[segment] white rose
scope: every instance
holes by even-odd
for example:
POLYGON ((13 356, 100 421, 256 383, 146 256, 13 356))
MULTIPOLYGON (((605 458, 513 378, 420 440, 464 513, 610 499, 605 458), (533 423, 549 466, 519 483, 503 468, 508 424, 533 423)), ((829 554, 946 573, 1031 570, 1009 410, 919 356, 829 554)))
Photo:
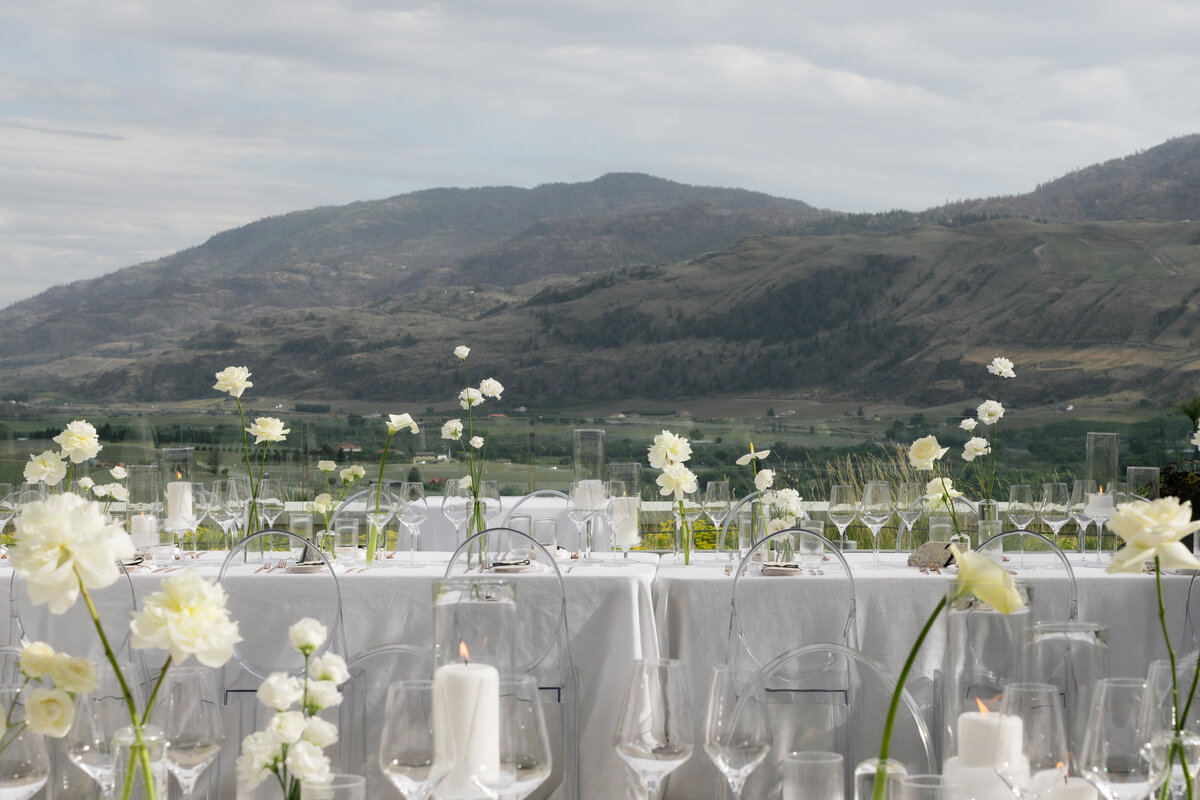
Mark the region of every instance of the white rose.
POLYGON ((319 748, 324 748, 338 742, 338 730, 336 725, 318 717, 310 717, 303 734, 303 739, 319 748))
POLYGON ((317 464, 317 469, 322 472, 327 473, 333 473, 337 468, 336 463, 329 460, 319 460, 317 464))
POLYGON ((978 422, 972 418, 968 418, 961 421, 959 427, 965 431, 969 432, 974 430, 977 426, 978 422))
POLYGON ((162 589, 148 597, 130 624, 133 647, 141 649, 158 648, 169 650, 176 663, 182 663, 193 654, 202 665, 214 668, 224 665, 232 656, 233 646, 241 640, 237 622, 231 620, 227 608, 227 595, 220 585, 204 578, 193 569, 163 579, 162 589))
POLYGON ((122 466, 118 465, 110 468, 110 475, 116 480, 124 480, 127 476, 127 470, 122 466))
POLYGON ((73 694, 88 693, 94 691, 97 685, 95 666, 88 659, 80 657, 72 657, 65 653, 57 653, 50 665, 49 674, 56 687, 73 694))
POLYGON ((307 508, 314 513, 322 515, 328 514, 332 509, 332 496, 328 493, 320 493, 312 501, 307 504, 307 508))
POLYGON ((469 355, 470 349, 469 347, 459 345, 454 350, 454 355, 458 358, 462 360, 466 360, 469 355))
POLYGON ((25 703, 26 719, 29 728, 33 733, 62 739, 68 732, 74 719, 74 701, 66 691, 58 689, 35 688, 28 692, 25 703))
POLYGON ((281 743, 290 745, 300 740, 305 730, 307 723, 307 719, 301 711, 280 711, 274 715, 267 727, 281 743))
POLYGON ((92 490, 93 494, 96 498, 107 498, 111 496, 113 492, 113 487, 118 484, 103 484, 98 486, 94 486, 92 490))
POLYGON ((915 440, 909 448, 908 457, 911 465, 916 469, 931 470, 935 461, 941 458, 950 448, 940 446, 935 436, 930 435, 915 440))
POLYGON ((480 393, 486 397, 494 399, 499 399, 504 389, 503 385, 498 381, 493 378, 487 378, 482 381, 479 386, 480 393))
POLYGON ((1108 528, 1124 540, 1125 546, 1112 557, 1112 563, 1108 568, 1108 572, 1141 572, 1146 561, 1158 558, 1163 569, 1200 569, 1200 564, 1180 539, 1200 529, 1200 522, 1191 521, 1191 502, 1181 502, 1174 496, 1146 502, 1140 501, 1119 504, 1108 523, 1108 528))
POLYGON ((266 730, 253 733, 243 739, 241 753, 237 760, 237 780, 242 787, 249 790, 256 788, 262 781, 272 775, 271 770, 281 758, 281 744, 271 731, 266 730))
POLYGON ((278 672, 271 674, 261 683, 257 692, 257 697, 264 705, 277 711, 285 711, 298 702, 302 701, 304 686, 300 678, 288 676, 286 673, 278 672))
POLYGON ((985 438, 979 437, 973 437, 965 443, 962 457, 966 462, 971 462, 976 458, 991 452, 990 446, 985 438))
POLYGON ((339 685, 349 680, 350 676, 346 663, 340 655, 332 652, 326 652, 322 656, 312 659, 309 665, 309 673, 312 678, 324 681, 330 681, 339 685))
POLYGON ((987 367, 988 372, 999 377, 1010 378, 1016 377, 1013 368, 1013 362, 1005 357, 996 356, 987 367))
POLYGON ((52 451, 45 451, 40 454, 30 456, 30 461, 25 464, 23 473, 26 483, 44 483, 50 486, 54 486, 63 480, 67 471, 66 462, 56 453, 52 451))
POLYGON ((456 441, 461 439, 464 429, 463 424, 460 420, 452 419, 443 424, 441 431, 441 438, 456 441))
POLYGON ((467 387, 460 392, 458 396, 460 403, 460 407, 465 410, 482 403, 484 399, 482 393, 477 389, 471 387, 467 387))
POLYGON ((323 709, 338 705, 342 702, 342 696, 338 689, 338 685, 330 680, 314 680, 310 679, 307 684, 304 700, 308 705, 310 713, 314 713, 323 709))
POLYGON ((127 502, 129 497, 128 489, 124 485, 118 484, 111 484, 111 495, 113 499, 119 502, 127 502))
POLYGON ((254 386, 248 379, 251 374, 247 368, 243 366, 239 367, 231 366, 215 374, 217 383, 212 387, 219 391, 228 392, 231 397, 240 398, 245 389, 254 386))
POLYGON ((264 442, 283 442, 290 430, 283 427, 284 423, 280 419, 271 417, 258 417, 245 430, 255 437, 255 445, 264 442))
POLYGON ((763 469, 758 471, 755 476, 754 481, 756 488, 759 492, 765 492, 772 486, 775 475, 774 471, 770 469, 763 469))
POLYGON ((483 447, 484 441, 483 437, 477 436, 473 436, 469 441, 469 446, 475 449, 479 449, 483 447))
POLYGON ((33 679, 40 679, 48 675, 52 664, 57 654, 52 646, 44 642, 36 641, 23 646, 19 654, 19 668, 22 673, 33 679))
POLYGON ((386 424, 389 434, 394 434, 406 428, 413 434, 419 433, 419 427, 408 412, 400 415, 391 414, 386 424))
POLYGON ((345 484, 351 483, 365 476, 365 471, 363 467, 359 465, 353 465, 340 471, 339 476, 340 480, 345 484))
POLYGON ((648 459, 652 468, 663 469, 669 464, 679 464, 689 460, 692 453, 689 440, 664 429, 660 434, 656 435, 648 451, 648 459))
POLYGON ((310 655, 324 643, 328 634, 327 628, 317 620, 305 617, 299 620, 289 628, 289 639, 293 648, 304 655, 310 655))
POLYGON ((1004 408, 998 401, 988 400, 979 405, 977 409, 977 416, 980 421, 990 425, 996 423, 1004 415, 1004 408))
POLYGON ((86 490, 91 489, 95 486, 93 478, 85 477, 79 479, 78 484, 79 488, 86 491, 86 490))
POLYGON ((70 423, 53 441, 60 446, 63 456, 69 458, 72 463, 81 463, 96 456, 102 448, 99 442, 96 430, 91 424, 83 420, 75 420, 70 423))
POLYGON ((931 510, 935 510, 944 506, 948 510, 953 500, 962 496, 962 493, 954 489, 951 479, 935 478, 928 482, 925 492, 925 499, 931 510))
POLYGON ((313 743, 303 740, 289 747, 285 763, 290 777, 307 784, 316 784, 329 783, 331 776, 330 761, 321 749, 313 743))

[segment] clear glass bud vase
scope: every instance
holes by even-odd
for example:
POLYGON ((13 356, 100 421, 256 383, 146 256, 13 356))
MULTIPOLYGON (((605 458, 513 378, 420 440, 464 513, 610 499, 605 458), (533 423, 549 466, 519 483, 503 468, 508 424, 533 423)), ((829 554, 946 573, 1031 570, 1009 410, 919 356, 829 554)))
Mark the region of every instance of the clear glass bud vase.
POLYGON ((168 764, 166 754, 166 736, 162 729, 152 725, 122 727, 112 735, 114 796, 123 800, 168 800, 168 764))

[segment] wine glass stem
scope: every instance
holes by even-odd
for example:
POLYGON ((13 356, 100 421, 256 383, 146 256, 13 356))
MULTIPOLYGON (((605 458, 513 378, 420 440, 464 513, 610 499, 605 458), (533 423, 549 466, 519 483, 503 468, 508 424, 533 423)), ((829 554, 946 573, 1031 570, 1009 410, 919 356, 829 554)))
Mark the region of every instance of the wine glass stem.
POLYGON ((655 779, 644 779, 644 787, 646 794, 646 800, 656 800, 660 782, 655 779))

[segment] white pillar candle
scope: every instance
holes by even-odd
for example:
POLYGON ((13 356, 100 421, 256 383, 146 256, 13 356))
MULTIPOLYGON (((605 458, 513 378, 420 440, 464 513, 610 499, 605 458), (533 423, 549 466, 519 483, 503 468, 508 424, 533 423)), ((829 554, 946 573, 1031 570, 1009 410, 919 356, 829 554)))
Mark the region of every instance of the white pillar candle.
POLYGON ((167 484, 166 524, 169 530, 179 531, 190 529, 193 516, 191 483, 182 481, 174 481, 167 484))
POLYGON ((640 543, 639 518, 638 520, 640 500, 635 497, 619 497, 613 499, 613 519, 614 523, 613 546, 620 548, 633 547, 640 543))
POLYGON ((487 797, 472 778, 476 775, 495 776, 499 774, 500 755, 499 750, 499 674, 496 668, 485 664, 455 663, 441 666, 434 672, 433 707, 435 758, 442 761, 453 759, 453 766, 438 786, 437 796, 446 800, 474 800, 487 797))
POLYGON ((1100 518, 1106 519, 1112 515, 1114 508, 1114 495, 1111 493, 1105 493, 1102 491, 1098 493, 1088 493, 1084 512, 1087 517, 1095 519, 1100 518))
POLYGON ((150 547, 158 543, 157 526, 157 519, 154 515, 146 514, 138 514, 130 517, 130 531, 132 543, 137 550, 144 552, 150 547))
POLYGON ((995 764, 1010 762, 1023 758, 1023 723, 1019 717, 997 713, 965 712, 958 717, 957 757, 960 765, 968 768, 991 767, 995 764))
POLYGON ((1045 770, 1034 775, 1032 783, 1034 795, 1041 800, 1098 800, 1099 796, 1097 789, 1085 779, 1078 777, 1064 777, 1063 773, 1057 770, 1045 770))
MULTIPOLYGON (((943 775, 947 782, 954 784, 957 790, 956 797, 967 798, 971 800, 1013 800, 1014 793, 992 766, 982 767, 972 767, 962 766, 960 758, 953 758, 948 759, 943 770, 943 775)), ((1008 776, 1018 785, 1023 785, 1028 777, 1028 764, 1022 755, 1022 763, 1008 765, 1008 776)))

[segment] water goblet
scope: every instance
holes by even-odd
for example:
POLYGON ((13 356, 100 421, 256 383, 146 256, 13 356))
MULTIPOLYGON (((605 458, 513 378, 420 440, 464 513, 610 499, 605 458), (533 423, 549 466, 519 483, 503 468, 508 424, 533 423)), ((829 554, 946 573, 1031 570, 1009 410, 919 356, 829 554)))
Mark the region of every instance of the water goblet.
POLYGON ((829 521, 837 528, 839 536, 839 548, 843 550, 848 549, 848 541, 846 537, 846 530, 854 520, 858 512, 859 500, 856 492, 853 487, 846 485, 833 485, 831 489, 828 510, 829 521))
POLYGON ((609 495, 606 506, 612 532, 612 545, 623 552, 623 558, 609 562, 611 566, 620 567, 631 563, 628 559, 629 550, 641 543, 639 514, 641 501, 625 481, 610 481, 607 488, 609 495))
POLYGON ((705 751, 726 778, 733 800, 738 800, 746 779, 763 761, 771 749, 772 735, 767 715, 765 694, 759 671, 743 666, 721 665, 714 667, 710 685, 703 745, 705 751))
MULTIPOLYGON (((428 800, 438 783, 455 763, 454 753, 438 752, 434 737, 433 682, 428 680, 394 682, 388 688, 379 747, 379 768, 406 800, 428 800)), ((453 737, 442 737, 442 745, 452 744, 453 737)))
POLYGON ((151 715, 153 723, 163 729, 166 736, 168 769, 175 778, 184 797, 191 795, 200 777, 219 754, 223 737, 221 718, 221 707, 218 702, 214 671, 205 667, 184 666, 168 670, 151 715))
POLYGON ((678 660, 662 659, 658 660, 637 660, 620 716, 614 738, 614 746, 618 754, 638 776, 647 797, 654 798, 663 780, 691 757, 694 747, 693 732, 683 664, 678 660))
POLYGON ((859 518, 871 532, 873 543, 873 563, 878 566, 880 549, 879 542, 881 528, 890 521, 893 511, 893 505, 890 484, 885 481, 870 481, 864 489, 858 512, 859 518))

